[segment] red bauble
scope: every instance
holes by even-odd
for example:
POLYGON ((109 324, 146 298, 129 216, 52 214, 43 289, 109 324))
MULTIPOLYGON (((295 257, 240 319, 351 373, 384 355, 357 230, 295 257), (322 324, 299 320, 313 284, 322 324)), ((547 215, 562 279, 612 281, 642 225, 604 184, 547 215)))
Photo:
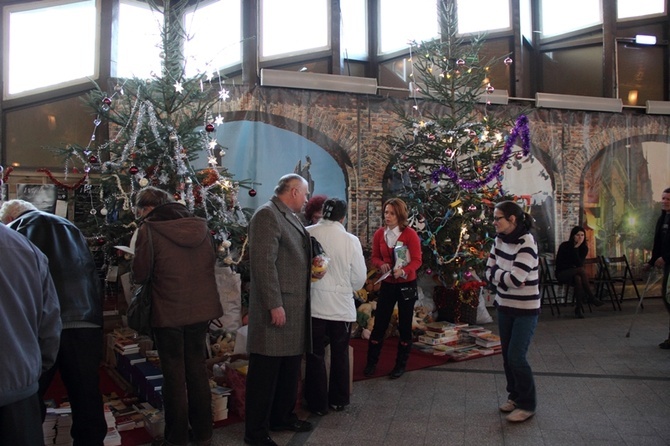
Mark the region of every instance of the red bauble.
POLYGON ((131 166, 129 169, 129 173, 133 175, 137 174, 139 172, 139 168, 136 166, 131 166))
POLYGON ((94 164, 98 163, 98 159, 95 155, 91 155, 89 158, 89 162, 92 164, 94 164))
POLYGON ((257 195, 257 191, 254 189, 250 189, 248 192, 249 196, 254 197, 257 195))
POLYGON ((106 105, 111 105, 112 101, 112 99, 108 97, 104 97, 102 100, 102 102, 106 105))
POLYGON ((214 131, 215 129, 214 125, 210 123, 205 126, 205 130, 210 133, 214 131))
POLYGON ((103 237, 99 237, 96 239, 96 243, 100 246, 104 245, 105 243, 105 239, 103 237))

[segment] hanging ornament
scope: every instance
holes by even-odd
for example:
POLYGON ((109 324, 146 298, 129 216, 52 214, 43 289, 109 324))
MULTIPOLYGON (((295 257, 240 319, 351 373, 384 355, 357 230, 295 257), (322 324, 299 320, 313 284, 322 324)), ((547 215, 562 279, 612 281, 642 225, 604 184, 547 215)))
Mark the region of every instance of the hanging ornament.
POLYGON ((508 58, 505 58, 503 62, 507 66, 511 65, 513 61, 510 57, 506 57, 508 58))
POLYGON ((91 215, 95 215, 97 214, 97 210, 93 208, 92 209, 91 208, 89 212, 91 215))
POLYGON ((98 159, 95 155, 91 155, 89 158, 89 162, 92 164, 94 164, 98 163, 98 159))
POLYGON ((458 59, 456 62, 456 65, 460 67, 464 66, 466 62, 462 59, 458 59))
POLYGON ((205 130, 209 133, 213 132, 215 130, 215 126, 211 123, 209 123, 205 126, 205 130))
POLYGON ((427 275, 431 275, 432 273, 432 268, 431 270, 430 268, 426 270, 426 273, 427 275))
POLYGON ((413 167, 415 166, 411 166, 408 170, 409 173, 415 173, 416 171, 417 170, 413 167))
POLYGON ((112 102, 111 98, 107 97, 104 97, 102 100, 103 105, 101 107, 103 111, 108 111, 112 102))
POLYGON ((129 169, 129 173, 133 175, 137 174, 139 172, 139 168, 138 167, 133 165, 129 169))
POLYGON ((257 191, 253 188, 248 191, 249 196, 254 197, 257 195, 257 191))
POLYGON ((495 90, 495 88, 489 84, 488 84, 486 88, 486 93, 488 94, 492 94, 495 90))
POLYGON ((477 210, 477 207, 473 204, 468 207, 468 211, 471 212, 473 212, 477 210))
POLYGON ((515 158, 518 160, 522 159, 524 156, 525 155, 521 152, 517 152, 515 155, 515 158))
POLYGON ((143 178, 138 181, 140 182, 138 182, 141 187, 146 187, 148 185, 149 181, 147 178, 143 178))

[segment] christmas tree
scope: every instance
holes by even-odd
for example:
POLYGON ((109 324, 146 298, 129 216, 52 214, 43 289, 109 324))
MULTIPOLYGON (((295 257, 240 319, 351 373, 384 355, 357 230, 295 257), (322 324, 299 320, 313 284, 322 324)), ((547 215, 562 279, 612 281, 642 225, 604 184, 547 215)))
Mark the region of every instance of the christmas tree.
POLYGON ((521 162, 529 153, 529 136, 526 117, 522 115, 516 120, 503 112, 494 114, 487 98, 495 89, 488 80, 489 68, 495 63, 512 64, 510 57, 481 60, 480 53, 485 39, 481 36, 466 43, 457 33, 457 20, 452 2, 441 2, 441 15, 443 34, 440 39, 412 44, 412 84, 413 108, 397 110, 403 133, 386 138, 392 149, 392 174, 397 180, 396 194, 407 202, 410 212, 410 224, 420 235, 423 248, 423 267, 427 275, 436 275, 445 287, 460 288, 466 283, 483 285, 480 280, 494 235, 491 215, 495 202, 514 198, 503 193, 502 180, 506 168, 521 162), (514 146, 518 141, 523 147, 514 146))
POLYGON ((222 124, 224 118, 219 114, 221 103, 230 97, 220 80, 211 80, 208 72, 186 77, 183 43, 188 36, 181 21, 188 1, 165 2, 163 8, 150 0, 151 8, 162 15, 161 42, 161 72, 148 79, 117 79, 111 86, 113 91, 107 92, 98 86, 87 95, 85 102, 95 112, 94 131, 87 146, 71 145, 60 151, 65 160, 65 168, 100 175, 81 187, 80 194, 88 194, 91 208, 86 220, 78 223, 87 235, 94 237, 113 265, 115 254, 113 246, 127 244, 136 226, 133 205, 134 194, 143 187, 151 185, 170 192, 193 213, 206 219, 219 248, 220 260, 227 265, 238 264, 243 256, 246 239, 247 214, 240 209, 237 199, 240 182, 235 182, 221 163, 224 152, 215 139, 216 126, 222 124), (95 137, 101 123, 109 123, 110 140, 99 144, 95 137))

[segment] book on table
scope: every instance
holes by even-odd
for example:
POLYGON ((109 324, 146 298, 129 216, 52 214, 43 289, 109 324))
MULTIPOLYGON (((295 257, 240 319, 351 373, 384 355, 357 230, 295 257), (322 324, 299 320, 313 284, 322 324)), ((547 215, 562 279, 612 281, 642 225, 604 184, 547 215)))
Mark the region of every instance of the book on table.
POLYGON ((492 333, 484 334, 478 336, 475 340, 476 344, 486 348, 493 347, 501 345, 501 341, 499 336, 492 333))

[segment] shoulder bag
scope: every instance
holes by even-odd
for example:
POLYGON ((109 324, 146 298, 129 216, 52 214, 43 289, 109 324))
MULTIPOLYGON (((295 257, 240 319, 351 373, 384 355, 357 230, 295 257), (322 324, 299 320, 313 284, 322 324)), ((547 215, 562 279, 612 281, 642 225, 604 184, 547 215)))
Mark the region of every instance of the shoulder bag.
POLYGON ((151 232, 147 225, 148 244, 150 248, 150 253, 151 265, 148 279, 144 283, 137 286, 127 310, 127 322, 128 326, 138 332, 138 334, 152 337, 151 322, 152 298, 152 288, 151 284, 153 272, 153 246, 151 232))

